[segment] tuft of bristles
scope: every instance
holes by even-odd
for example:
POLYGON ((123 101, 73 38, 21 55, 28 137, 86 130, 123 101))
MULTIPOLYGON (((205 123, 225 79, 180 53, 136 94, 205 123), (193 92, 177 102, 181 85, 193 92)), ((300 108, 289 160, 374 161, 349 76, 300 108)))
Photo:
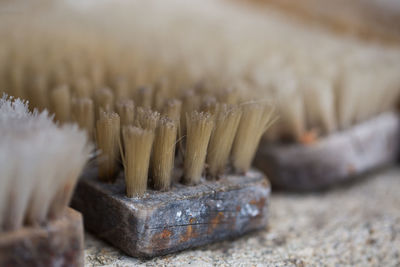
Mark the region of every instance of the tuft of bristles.
POLYGON ((140 127, 128 126, 124 126, 122 131, 124 147, 123 161, 124 165, 125 173, 126 193, 127 197, 139 197, 145 194, 147 187, 149 164, 152 147, 154 136, 153 130, 138 128, 140 127))
POLYGON ((61 126, 56 125, 48 114, 46 110, 40 113, 38 111, 30 112, 26 103, 18 99, 14 99, 4 96, 0 100, 0 161, 0 232, 16 230, 26 225, 42 225, 49 221, 60 217, 67 206, 79 175, 88 158, 91 147, 87 144, 86 132, 80 131, 76 125, 65 124, 61 126))
POLYGON ((273 124, 276 119, 274 116, 274 112, 272 108, 262 104, 256 103, 246 103, 242 105, 242 114, 239 125, 232 148, 232 165, 236 172, 243 173, 247 172, 249 169, 259 143, 264 132, 273 124))
POLYGON ((119 158, 120 132, 120 118, 118 114, 113 112, 105 112, 100 112, 100 117, 96 124, 96 137, 97 147, 101 152, 98 158, 99 168, 99 176, 100 180, 107 182, 113 182, 116 177, 117 165, 117 161, 119 158))
POLYGON ((182 105, 182 101, 181 101, 178 99, 171 99, 166 102, 164 107, 163 114, 166 116, 179 124, 180 120, 182 105))
POLYGON ((157 128, 156 127, 151 163, 151 175, 155 189, 165 191, 169 189, 171 185, 171 180, 172 172, 174 165, 175 149, 175 145, 177 134, 177 121, 172 120, 165 117, 159 120, 157 128))
POLYGON ((156 111, 151 110, 150 108, 138 107, 136 111, 136 115, 135 124, 137 127, 141 127, 141 128, 153 131, 157 128, 157 123, 160 117, 160 113, 156 111))
POLYGON ((213 131, 211 136, 207 154, 207 159, 208 171, 209 177, 213 178, 217 178, 225 172, 226 165, 227 165, 232 146, 239 124, 242 112, 238 106, 229 106, 225 104, 220 106, 218 114, 216 116, 215 123, 215 127, 213 131))
POLYGON ((208 113, 194 111, 186 115, 186 129, 187 127, 186 145, 184 161, 184 168, 183 181, 185 184, 194 185, 199 183, 201 178, 204 167, 206 157, 207 149, 210 138, 214 125, 214 118, 208 113))

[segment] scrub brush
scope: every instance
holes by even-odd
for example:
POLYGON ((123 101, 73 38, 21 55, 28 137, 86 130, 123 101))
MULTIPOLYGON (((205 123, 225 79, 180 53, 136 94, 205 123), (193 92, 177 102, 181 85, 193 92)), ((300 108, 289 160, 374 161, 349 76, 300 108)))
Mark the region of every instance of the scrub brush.
POLYGON ((117 108, 120 115, 110 109, 105 111, 100 107, 100 114, 96 124, 96 141, 99 151, 96 167, 88 167, 78 185, 72 205, 84 214, 85 224, 88 229, 121 249, 130 255, 145 258, 161 255, 243 234, 249 231, 265 227, 267 220, 267 203, 270 190, 267 180, 262 174, 251 168, 251 163, 262 136, 276 118, 270 105, 264 102, 241 102, 233 104, 217 102, 215 97, 192 90, 190 102, 203 103, 196 106, 188 105, 187 93, 179 99, 163 99, 163 105, 159 112, 149 108, 156 106, 154 102, 137 97, 134 102, 128 98, 118 100, 117 108), (182 130, 182 115, 185 119, 185 128, 182 130), (133 117, 123 121, 122 117, 133 117), (225 222, 234 221, 232 225, 225 222))
POLYGON ((83 266, 83 228, 81 214, 67 207, 70 200, 78 178, 87 160, 90 148, 87 144, 86 134, 75 126, 66 124, 62 126, 55 125, 46 110, 40 112, 36 110, 29 112, 27 102, 4 95, 0 100, 0 170, 1 174, 0 185, 0 265, 5 266, 17 265, 22 266, 32 266, 60 264, 74 266, 83 266))

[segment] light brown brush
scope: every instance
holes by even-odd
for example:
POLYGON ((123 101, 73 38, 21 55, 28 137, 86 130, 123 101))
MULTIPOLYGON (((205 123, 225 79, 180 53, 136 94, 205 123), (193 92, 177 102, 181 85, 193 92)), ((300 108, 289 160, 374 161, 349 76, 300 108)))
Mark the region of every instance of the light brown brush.
POLYGON ((100 117, 96 124, 96 138, 97 146, 101 153, 98 157, 99 171, 99 177, 101 181, 108 182, 113 182, 116 178, 115 174, 117 170, 117 161, 119 157, 120 124, 120 118, 118 114, 113 112, 101 112, 100 117))
POLYGON ((164 117, 159 120, 158 125, 155 132, 155 136, 152 155, 151 160, 151 176, 153 180, 153 184, 155 189, 165 191, 169 189, 171 184, 171 180, 172 172, 174 165, 175 149, 175 145, 177 133, 177 122, 168 118, 164 117))
POLYGON ((139 197, 145 194, 147 187, 149 163, 154 136, 154 132, 152 130, 148 130, 132 126, 124 126, 122 131, 124 144, 124 151, 123 160, 125 173, 126 193, 127 197, 139 197))
POLYGON ((241 105, 242 109, 242 114, 232 148, 232 164, 235 171, 239 173, 246 173, 249 169, 262 135, 272 124, 277 119, 274 115, 274 110, 266 104, 256 103, 247 103, 241 105))
POLYGON ((186 139, 186 146, 184 160, 184 168, 183 181, 185 184, 194 185, 199 183, 204 167, 207 152, 207 148, 214 125, 214 121, 213 117, 208 113, 194 111, 186 115, 187 134, 186 139))
POLYGON ((240 120, 242 112, 238 106, 229 106, 225 104, 220 106, 220 110, 216 116, 215 127, 213 131, 211 136, 210 141, 208 148, 206 162, 207 164, 208 176, 212 178, 217 178, 222 175, 225 170, 228 161, 232 146, 237 130, 240 120))

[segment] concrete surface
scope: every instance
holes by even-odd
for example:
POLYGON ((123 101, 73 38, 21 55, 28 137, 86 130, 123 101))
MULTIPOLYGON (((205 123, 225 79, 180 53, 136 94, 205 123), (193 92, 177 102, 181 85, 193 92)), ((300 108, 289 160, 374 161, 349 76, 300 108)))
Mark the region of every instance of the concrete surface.
POLYGON ((310 194, 296 194, 274 193, 271 201, 270 224, 267 230, 253 233, 236 240, 227 241, 147 261, 142 261, 128 256, 86 233, 86 266, 245 266, 400 266, 400 167, 391 167, 372 174, 367 175, 361 180, 325 192, 310 194))

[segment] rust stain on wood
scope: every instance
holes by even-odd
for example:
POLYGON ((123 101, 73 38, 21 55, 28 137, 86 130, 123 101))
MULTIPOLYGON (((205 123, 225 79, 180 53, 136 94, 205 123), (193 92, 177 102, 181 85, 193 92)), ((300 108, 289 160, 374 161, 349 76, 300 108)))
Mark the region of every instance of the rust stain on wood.
POLYGON ((224 217, 224 213, 222 212, 218 212, 216 216, 215 217, 211 219, 210 224, 208 230, 208 232, 209 234, 213 232, 215 229, 216 228, 221 224, 221 219, 225 218, 224 217))
POLYGON ((152 238, 152 244, 153 244, 160 248, 167 248, 169 245, 170 239, 173 234, 173 232, 167 229, 164 229, 161 233, 155 234, 152 238))
POLYGON ((192 238, 194 238, 198 236, 198 235, 193 229, 192 223, 193 225, 196 221, 195 218, 190 218, 189 223, 190 223, 187 227, 187 229, 185 233, 181 236, 180 241, 181 242, 186 242, 192 238))

